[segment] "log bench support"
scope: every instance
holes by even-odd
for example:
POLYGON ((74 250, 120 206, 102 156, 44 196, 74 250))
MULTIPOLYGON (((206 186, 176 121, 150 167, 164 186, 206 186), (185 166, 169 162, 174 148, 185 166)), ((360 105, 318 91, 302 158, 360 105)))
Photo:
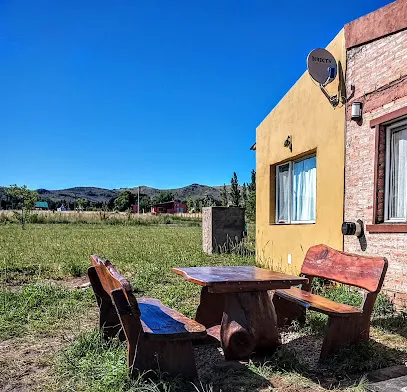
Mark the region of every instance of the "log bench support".
POLYGON ((327 326, 320 355, 321 359, 327 358, 331 353, 333 353, 343 346, 359 343, 359 342, 369 340, 370 317, 366 317, 364 314, 355 316, 345 317, 335 316, 329 315, 327 326))
POLYGON ((211 328, 216 331, 215 327, 220 325, 220 333, 216 338, 220 341, 224 353, 225 359, 230 360, 241 359, 249 357, 253 353, 270 353, 276 350, 281 344, 281 339, 277 329, 277 319, 273 304, 268 291, 260 291, 221 293, 209 293, 207 287, 203 287, 201 293, 201 301, 196 313, 196 321, 204 325, 208 329, 208 333, 211 334, 211 328))
POLYGON ((317 245, 309 249, 300 272, 308 278, 308 283, 303 285, 301 289, 296 288, 276 290, 273 300, 277 314, 279 327, 290 325, 294 320, 304 324, 307 310, 313 310, 328 315, 328 321, 320 355, 321 359, 325 358, 343 346, 368 340, 370 331, 370 319, 377 296, 381 289, 387 269, 388 264, 386 258, 360 256, 337 251, 324 245, 317 245), (365 293, 361 307, 357 308, 347 305, 335 302, 324 297, 311 293, 311 285, 313 277, 319 277, 363 289, 365 293))
POLYGON ((159 300, 152 298, 135 298, 130 285, 128 281, 118 273, 112 263, 93 254, 91 259, 93 266, 89 268, 88 274, 100 311, 100 327, 106 339, 118 336, 122 341, 127 340, 127 361, 129 369, 129 373, 133 376, 152 370, 162 373, 166 373, 174 376, 181 375, 186 378, 193 379, 197 377, 197 373, 192 344, 192 340, 206 338, 206 330, 204 326, 174 310, 166 307, 159 300))

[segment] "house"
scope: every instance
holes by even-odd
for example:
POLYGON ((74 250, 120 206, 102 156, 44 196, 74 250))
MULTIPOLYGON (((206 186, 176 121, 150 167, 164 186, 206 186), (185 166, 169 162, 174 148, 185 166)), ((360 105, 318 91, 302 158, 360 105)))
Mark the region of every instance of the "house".
POLYGON ((187 206, 179 201, 175 200, 171 201, 154 204, 151 208, 151 213, 155 214, 162 213, 172 214, 177 213, 183 213, 187 212, 187 206))
POLYGON ((256 142, 253 148, 256 152, 257 184, 256 219, 256 251, 258 262, 271 268, 291 273, 298 273, 307 250, 310 246, 322 243, 337 249, 367 255, 380 255, 389 258, 389 268, 383 288, 399 306, 407 305, 407 286, 402 287, 407 275, 407 1, 399 0, 345 25, 327 47, 338 63, 338 74, 332 83, 326 86, 327 94, 338 97, 339 104, 334 107, 306 71, 256 129, 256 142), (363 240, 355 236, 343 236, 341 229, 343 221, 355 222, 361 220, 365 229, 363 240), (352 120, 352 103, 361 102, 362 120, 352 120))
POLYGON ((345 26, 345 41, 347 56, 346 89, 354 95, 348 102, 346 116, 345 165, 345 186, 344 213, 345 221, 363 220, 365 228, 365 236, 363 244, 354 236, 344 236, 344 250, 350 252, 385 256, 389 262, 384 288, 398 306, 407 306, 407 212, 407 2, 399 0, 370 14, 356 20, 345 26), (362 121, 357 122, 351 119, 352 102, 362 102, 362 121))
POLYGON ((38 201, 37 203, 36 201, 34 208, 37 210, 47 210, 49 209, 48 204, 48 202, 42 201, 38 201))
MULTIPOLYGON (((256 154, 256 251, 258 262, 268 267, 289 273, 299 273, 306 251, 313 245, 322 243, 337 249, 342 249, 343 243, 341 228, 343 220, 344 168, 345 106, 339 105, 335 110, 306 71, 257 128, 255 148, 256 154)), ((344 50, 344 33, 343 28, 328 46, 328 50, 332 53, 339 65, 339 72, 343 74, 346 64, 346 54, 344 50)), ((342 75, 326 87, 330 94, 336 94, 341 86, 342 75)))

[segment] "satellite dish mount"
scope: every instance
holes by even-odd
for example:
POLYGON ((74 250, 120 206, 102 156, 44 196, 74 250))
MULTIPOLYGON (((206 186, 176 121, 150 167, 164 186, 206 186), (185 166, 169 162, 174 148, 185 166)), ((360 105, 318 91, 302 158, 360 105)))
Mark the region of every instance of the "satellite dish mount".
POLYGON ((319 48, 311 51, 307 58, 307 65, 308 71, 312 79, 318 83, 321 90, 326 97, 330 103, 334 108, 339 104, 339 100, 338 95, 331 96, 327 91, 325 87, 335 79, 337 74, 337 64, 335 59, 332 54, 325 49, 319 48))

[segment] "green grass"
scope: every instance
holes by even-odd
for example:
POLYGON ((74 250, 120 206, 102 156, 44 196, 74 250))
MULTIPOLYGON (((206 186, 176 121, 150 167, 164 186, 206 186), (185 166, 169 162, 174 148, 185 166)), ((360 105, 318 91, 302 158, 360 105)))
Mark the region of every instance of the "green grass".
MULTIPOLYGON (((249 252, 238 252, 230 254, 205 255, 201 247, 201 228, 196 226, 174 225, 73 224, 28 224, 24 230, 17 224, 0 225, 0 338, 4 342, 31 337, 46 340, 54 333, 66 334, 68 326, 78 322, 78 316, 97 309, 91 289, 69 290, 58 285, 59 280, 66 282, 77 276, 84 276, 90 264, 89 255, 96 253, 111 260, 122 274, 130 279, 137 296, 149 296, 158 298, 165 304, 193 318, 199 301, 200 287, 185 281, 170 270, 175 266, 253 265, 256 258, 249 252)), ((96 313, 92 313, 92 325, 76 329, 75 336, 55 358, 55 385, 49 390, 77 391, 222 391, 270 391, 270 379, 280 377, 288 385, 311 390, 322 391, 333 387, 320 388, 313 372, 295 352, 283 347, 264 361, 252 361, 235 369, 212 371, 194 385, 175 379, 170 380, 152 373, 135 380, 128 379, 125 358, 126 347, 118 342, 107 343, 101 340, 98 332, 93 329, 97 323, 96 313)), ((365 371, 381 366, 400 362, 400 350, 393 350, 382 343, 370 343, 339 352, 336 358, 323 365, 329 374, 352 375, 351 390, 344 386, 339 390, 362 391, 365 384, 357 382, 365 371)), ((393 310, 386 297, 379 297, 375 309, 377 326, 384 331, 396 332, 406 318, 393 316, 393 310)), ((336 301, 358 306, 362 298, 358 292, 339 286, 331 289, 319 288, 319 293, 336 301)), ((314 312, 308 312, 305 333, 320 333, 326 324, 326 317, 314 312)), ((201 366, 208 367, 215 357, 211 355, 200 360, 201 366)), ((253 248, 254 240, 250 235, 246 246, 253 248)))
POLYGON ((175 266, 224 265, 245 265, 254 264, 255 260, 253 255, 241 256, 237 254, 207 255, 201 249, 201 229, 197 227, 163 226, 123 226, 87 225, 27 225, 24 231, 17 225, 8 225, 0 227, 0 267, 2 271, 0 283, 14 284, 29 283, 48 278, 61 279, 71 276, 85 275, 90 264, 89 256, 95 253, 110 259, 122 274, 131 280, 137 295, 157 297, 169 306, 174 307, 192 317, 199 300, 199 286, 184 281, 170 270, 175 266))
POLYGON ((52 334, 54 330, 64 326, 67 319, 74 318, 79 314, 83 313, 87 307, 92 306, 94 302, 93 294, 90 289, 84 290, 68 290, 55 285, 39 284, 27 284, 19 291, 0 290, 0 339, 9 339, 13 337, 18 337, 29 334, 38 334, 43 335, 52 334))

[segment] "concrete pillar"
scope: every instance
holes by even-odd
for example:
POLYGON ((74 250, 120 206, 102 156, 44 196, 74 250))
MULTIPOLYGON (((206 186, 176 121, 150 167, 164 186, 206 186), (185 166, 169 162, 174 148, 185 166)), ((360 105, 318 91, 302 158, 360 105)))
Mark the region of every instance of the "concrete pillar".
POLYGON ((231 243, 236 244, 242 241, 245 222, 245 209, 240 207, 204 207, 203 210, 202 220, 203 248, 204 252, 210 254, 218 252, 222 249, 226 251, 231 243))

